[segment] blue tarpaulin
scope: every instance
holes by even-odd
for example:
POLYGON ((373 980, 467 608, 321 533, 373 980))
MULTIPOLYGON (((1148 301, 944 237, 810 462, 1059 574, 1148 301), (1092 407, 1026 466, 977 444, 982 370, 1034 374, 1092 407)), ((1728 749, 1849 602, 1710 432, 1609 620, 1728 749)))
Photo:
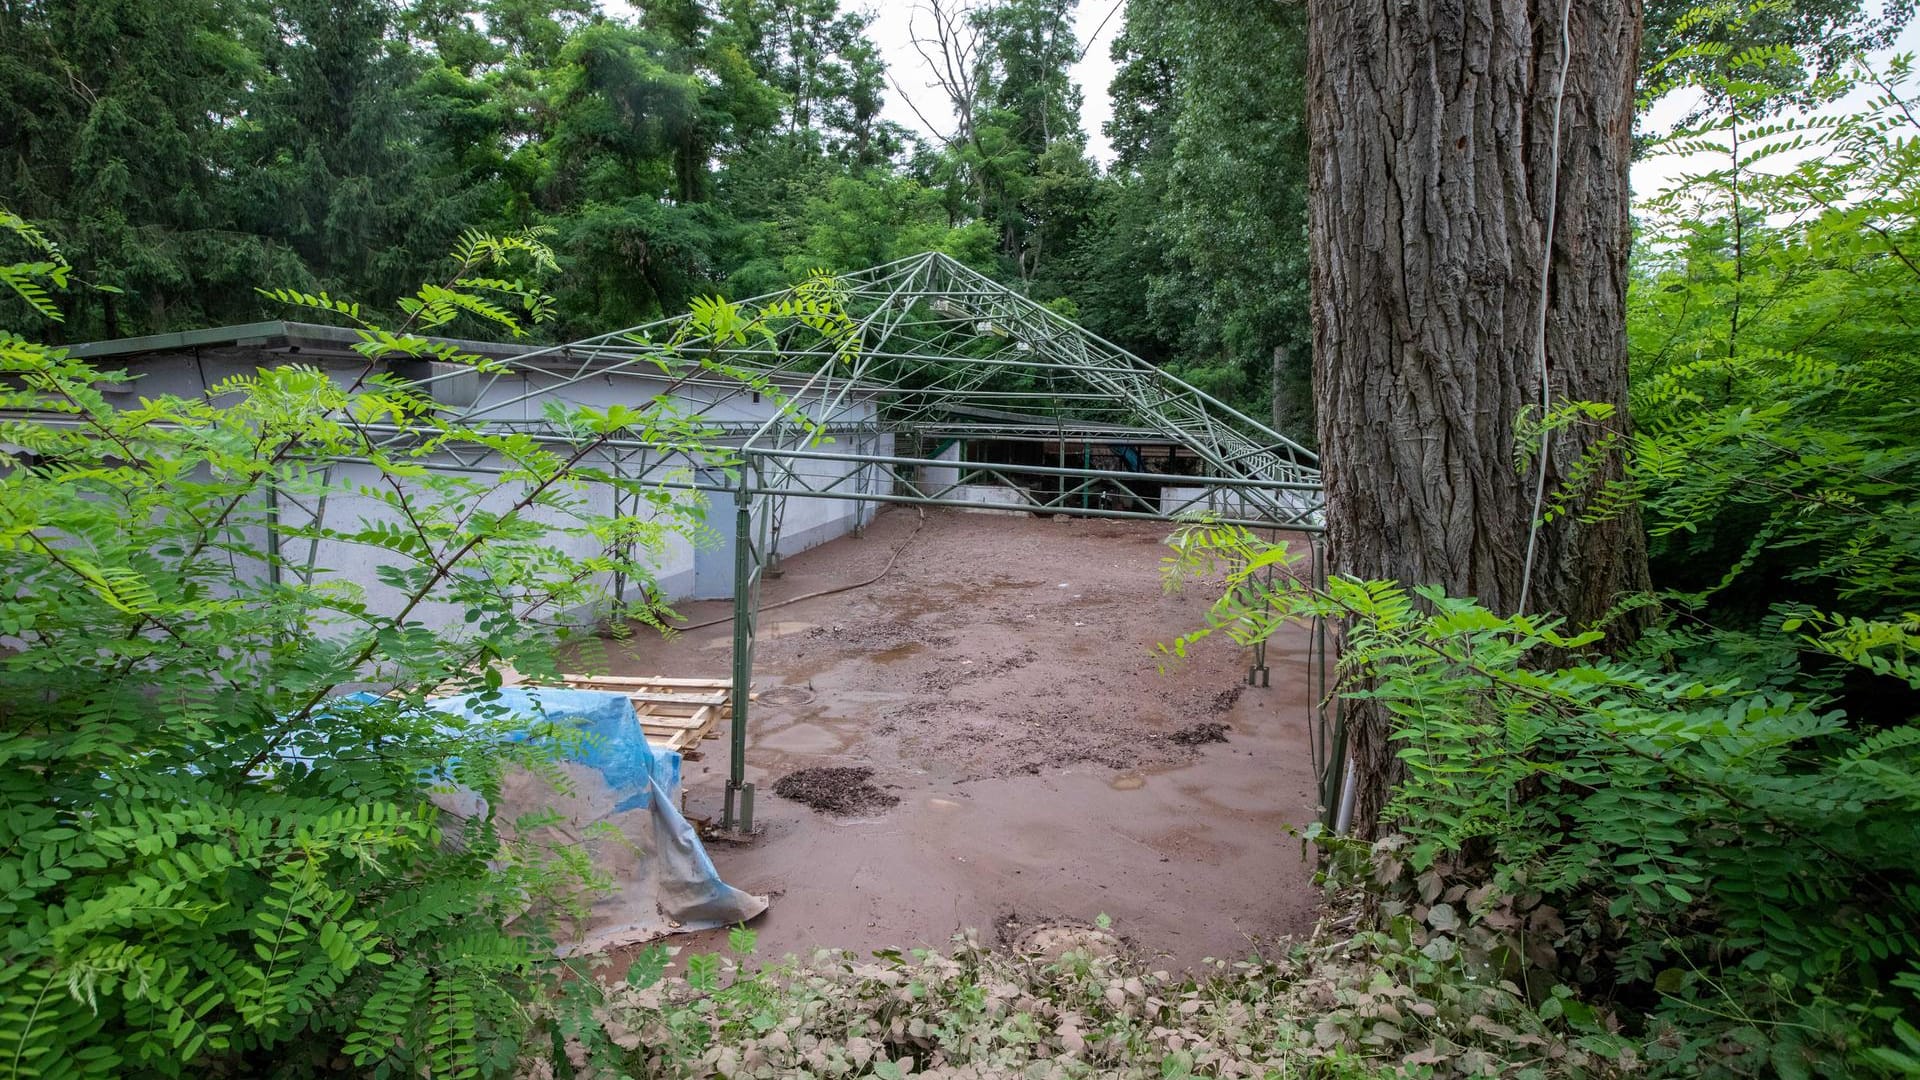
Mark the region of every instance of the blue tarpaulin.
POLYGON ((559 790, 524 772, 506 778, 496 816, 505 826, 526 814, 552 809, 562 820, 539 828, 531 838, 549 844, 586 846, 596 869, 613 877, 611 892, 593 901, 588 921, 562 949, 571 954, 596 952, 680 932, 708 929, 743 922, 764 912, 768 901, 723 883, 695 831, 678 809, 681 755, 649 745, 629 697, 619 693, 559 688, 508 687, 486 697, 464 696, 430 699, 427 706, 454 716, 492 719, 502 714, 579 728, 589 737, 562 767, 573 790, 559 790))

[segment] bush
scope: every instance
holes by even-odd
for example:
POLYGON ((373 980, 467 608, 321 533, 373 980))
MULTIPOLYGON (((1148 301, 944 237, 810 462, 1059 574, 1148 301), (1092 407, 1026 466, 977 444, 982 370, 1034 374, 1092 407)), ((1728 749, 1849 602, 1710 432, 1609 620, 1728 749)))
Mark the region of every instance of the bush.
MULTIPOLYGON (((507 767, 546 769, 579 736, 503 714, 464 726, 422 706, 429 694, 497 689, 506 665, 530 676, 556 675, 554 647, 583 616, 657 621, 651 608, 612 601, 605 582, 621 573, 648 597, 649 559, 667 539, 699 530, 699 506, 599 469, 594 452, 615 438, 644 438, 722 467, 732 464, 701 421, 664 398, 637 408, 551 408, 562 443, 456 423, 396 371, 397 360, 490 369, 490 363, 428 336, 466 318, 513 336, 548 310, 538 289, 513 275, 553 265, 538 236, 466 237, 447 280, 399 301, 405 322, 389 330, 356 305, 323 295, 270 294, 356 325, 364 366, 344 379, 298 363, 220 381, 199 398, 154 397, 116 408, 102 392, 136 383, 13 333, 1 335, 0 573, 9 592, 0 625, 10 648, 0 659, 0 905, 8 932, 0 979, 0 1071, 10 1076, 415 1073, 444 1077, 504 1074, 520 1054, 533 1018, 528 1001, 555 976, 543 918, 595 883, 588 866, 522 849, 492 816, 443 816, 431 796, 457 786, 490 797, 507 767), (367 554, 378 584, 335 573, 303 556, 321 544, 367 554), (432 468, 453 450, 499 464, 497 477, 432 468), (587 490, 622 487, 630 513, 594 514, 587 490), (352 496, 374 512, 346 527, 317 509, 352 496)), ((834 333, 827 285, 814 282, 807 301, 748 313, 720 301, 703 304, 685 333, 741 339, 795 318, 834 333)), ((8 214, 0 222, 35 253, 0 276, 34 310, 58 318, 47 291, 69 283, 57 250, 27 224, 8 214)), ((685 362, 774 391, 755 377, 696 357, 685 362)))
POLYGON ((1920 114, 1909 101, 1910 63, 1902 58, 1885 74, 1862 72, 1857 85, 1872 96, 1860 110, 1846 115, 1796 114, 1763 122, 1750 118, 1764 100, 1673 138, 1667 149, 1694 167, 1648 205, 1630 294, 1631 405, 1640 433, 1632 448, 1631 494, 1643 497, 1658 579, 1723 622, 1753 625, 1789 602, 1871 618, 1898 617, 1920 599, 1920 428, 1915 411, 1920 362, 1920 114))
POLYGON ((1394 719, 1393 739, 1407 772, 1384 816, 1405 834, 1389 861, 1405 867, 1418 904, 1431 905, 1447 890, 1460 890, 1451 918, 1512 936, 1485 954, 1493 969, 1541 994, 1561 983, 1637 1017, 1645 1060, 1689 1076, 1710 1068, 1846 1076, 1920 1004, 1920 873, 1912 855, 1920 827, 1920 725, 1859 724, 1820 692, 1796 693, 1749 674, 1700 675, 1672 668, 1658 650, 1611 660, 1591 655, 1602 631, 1569 632, 1553 618, 1507 617, 1438 591, 1334 578, 1321 590, 1286 577, 1264 587, 1257 572, 1285 554, 1240 530, 1198 525, 1183 532, 1169 570, 1176 576, 1223 554, 1239 561, 1209 628, 1182 640, 1180 649, 1217 627, 1242 640, 1258 640, 1284 619, 1321 617, 1346 626, 1335 693, 1380 702, 1394 719))

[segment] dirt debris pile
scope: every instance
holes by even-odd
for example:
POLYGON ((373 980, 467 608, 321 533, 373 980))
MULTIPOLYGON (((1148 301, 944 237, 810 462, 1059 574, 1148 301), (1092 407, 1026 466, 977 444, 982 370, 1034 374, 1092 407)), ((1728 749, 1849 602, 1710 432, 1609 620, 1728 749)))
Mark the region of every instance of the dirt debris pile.
POLYGON ((1182 746, 1195 747, 1207 744, 1229 742, 1226 733, 1229 729, 1229 725, 1219 722, 1199 722, 1168 735, 1169 741, 1182 746))
POLYGON ((937 648, 954 645, 955 639, 952 635, 935 632, 916 626, 911 618, 882 619, 854 622, 839 622, 811 627, 804 636, 814 643, 828 643, 844 649, 868 653, 883 652, 909 645, 937 648))
POLYGON ((1068 951, 1077 951, 1094 958, 1109 958, 1122 955, 1127 947, 1125 939, 1094 923, 1069 918, 1039 917, 1008 911, 996 917, 994 926, 1000 947, 1013 953, 1049 963, 1058 962, 1068 951))
POLYGON ((874 785, 871 781, 873 770, 867 767, 827 766, 801 769, 780 778, 772 787, 777 795, 803 804, 817 811, 836 816, 850 816, 866 812, 891 808, 900 801, 898 797, 874 785))

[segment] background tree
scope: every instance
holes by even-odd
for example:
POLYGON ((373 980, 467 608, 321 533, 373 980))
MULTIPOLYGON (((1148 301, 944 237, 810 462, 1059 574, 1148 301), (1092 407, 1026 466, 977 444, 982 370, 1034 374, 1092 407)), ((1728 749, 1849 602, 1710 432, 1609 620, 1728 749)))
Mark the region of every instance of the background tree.
POLYGON ((419 276, 418 270, 453 243, 464 225, 482 217, 464 189, 435 188, 433 180, 451 178, 428 162, 422 151, 423 128, 407 92, 425 67, 424 57, 397 40, 398 10, 386 0, 292 0, 263 9, 250 26, 264 77, 241 120, 233 126, 239 164, 231 191, 233 222, 244 233, 270 237, 291 247, 318 281, 349 295, 396 295, 419 276))
POLYGON ((1093 170, 1085 158, 1085 138, 1079 119, 1082 94, 1068 72, 1080 53, 1071 22, 1076 0, 1005 0, 979 10, 977 16, 989 46, 982 80, 989 106, 976 142, 991 150, 992 160, 980 164, 994 179, 999 201, 982 213, 1000 228, 1002 250, 1022 281, 1031 281, 1054 252, 1049 248, 1070 244, 1093 170))
POLYGON ((1078 229, 1085 239, 1073 244, 1032 284, 1036 293, 1073 298, 1087 326, 1228 401, 1272 416, 1278 429, 1309 444, 1315 439, 1308 379, 1311 337, 1307 320, 1305 22, 1298 5, 1265 5, 1227 10, 1192 0, 1131 0, 1112 52, 1120 68, 1112 86, 1114 118, 1107 128, 1116 156, 1107 176, 1089 192, 1078 229))
POLYGON ((190 0, 173 6, 77 1, 63 4, 8 4, 0 9, 0 89, 9 103, 7 121, 0 125, 0 188, 19 213, 45 223, 80 275, 121 283, 125 295, 81 290, 59 296, 67 322, 57 333, 64 337, 179 329, 229 318, 237 307, 254 310, 250 283, 265 279, 301 280, 305 276, 297 259, 265 234, 231 227, 231 175, 247 159, 236 152, 234 130, 264 72, 244 39, 259 22, 258 11, 214 0, 190 0))
POLYGON ((945 98, 952 117, 951 124, 930 125, 944 152, 927 171, 948 190, 950 215, 987 222, 999 233, 1005 275, 1031 286, 1045 263, 1071 246, 1093 198, 1094 167, 1085 157, 1085 136, 1079 120, 1081 93, 1069 72, 1081 53, 1073 33, 1071 0, 928 0, 915 8, 911 39, 937 89, 945 98))
POLYGON ((868 167, 883 163, 886 145, 879 116, 885 89, 885 65, 867 33, 873 15, 842 11, 837 0, 726 0, 721 6, 730 33, 735 35, 758 76, 784 96, 781 141, 853 166, 868 167))
MULTIPOLYGON (((1309 443, 1315 442, 1307 288, 1306 16, 1301 4, 1217 5, 1191 0, 1127 0, 1115 49, 1113 161, 1104 171, 1088 158, 1071 68, 1082 52, 1068 0, 920 0, 910 21, 927 71, 894 73, 936 135, 924 138, 879 118, 889 79, 866 16, 839 0, 651 0, 614 9, 586 0, 193 1, 177 4, 32 1, 0 10, 0 81, 17 107, 1 138, 0 182, 62 243, 84 275, 110 273, 126 293, 69 293, 62 336, 84 339, 251 320, 270 314, 244 283, 268 278, 359 295, 389 295, 420 276, 461 227, 552 227, 563 267, 552 283, 561 317, 538 332, 555 339, 650 319, 697 292, 766 293, 816 265, 849 271, 866 253, 935 246, 975 262, 983 229, 994 241, 981 271, 1073 312, 1093 330, 1309 443), (848 209, 886 208, 855 226, 848 209)), ((1765 56, 1741 76, 1803 97, 1825 93, 1835 64, 1853 48, 1887 41, 1913 6, 1846 0, 1728 0, 1697 12, 1691 0, 1655 0, 1640 61, 1645 86, 1689 85, 1713 97, 1735 55, 1765 56)))
POLYGON ((1307 315, 1305 13, 1299 5, 1264 5, 1253 11, 1229 11, 1193 0, 1166 2, 1165 41, 1180 59, 1181 79, 1172 122, 1166 208, 1175 272, 1153 289, 1149 302, 1188 317, 1181 351, 1198 380, 1226 396, 1266 402, 1279 430, 1314 440, 1309 383, 1311 337, 1307 315))
POLYGON ((1891 0, 1871 6, 1863 0, 1725 0, 1710 5, 1694 0, 1648 0, 1640 63, 1649 87, 1675 81, 1704 89, 1703 104, 1682 122, 1690 123, 1731 100, 1721 89, 1738 57, 1741 81, 1767 90, 1766 98, 1774 109, 1816 101, 1835 85, 1830 80, 1860 53, 1889 46, 1914 13, 1914 0, 1891 0))
MULTIPOLYGON (((1631 123, 1641 12, 1637 0, 1595 0, 1563 6, 1569 17, 1508 0, 1463 4, 1438 0, 1382 10, 1348 0, 1313 0, 1311 5, 1312 211, 1315 369, 1333 569, 1339 574, 1439 587, 1502 612, 1539 611, 1585 626, 1646 581, 1644 541, 1634 514, 1588 525, 1575 509, 1535 530, 1535 491, 1565 478, 1606 434, 1599 425, 1567 427, 1527 475, 1516 469, 1517 420, 1541 402, 1595 402, 1615 408, 1614 430, 1625 424, 1626 364, 1625 312, 1631 123), (1481 14, 1473 32, 1463 31, 1468 5, 1481 14)), ((1395 770, 1382 711, 1350 701, 1349 729, 1360 778, 1357 823, 1367 829, 1385 802, 1395 770)))

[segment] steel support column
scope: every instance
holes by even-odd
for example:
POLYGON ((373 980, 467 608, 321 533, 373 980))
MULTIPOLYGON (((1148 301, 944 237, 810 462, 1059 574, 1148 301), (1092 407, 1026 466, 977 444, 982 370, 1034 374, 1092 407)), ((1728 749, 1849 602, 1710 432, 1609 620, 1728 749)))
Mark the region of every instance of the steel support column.
POLYGON ((731 696, 732 714, 729 736, 729 771, 724 800, 722 829, 748 832, 752 830, 754 789, 745 779, 746 744, 750 710, 759 565, 754 524, 755 499, 751 477, 753 463, 743 461, 735 494, 736 507, 734 544, 735 566, 732 671, 733 688, 731 696))

